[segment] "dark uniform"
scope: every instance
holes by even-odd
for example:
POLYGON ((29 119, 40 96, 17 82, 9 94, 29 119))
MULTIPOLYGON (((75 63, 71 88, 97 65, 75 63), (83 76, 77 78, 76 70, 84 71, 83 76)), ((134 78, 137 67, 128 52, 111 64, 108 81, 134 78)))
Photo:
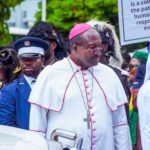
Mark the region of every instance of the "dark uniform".
MULTIPOLYGON (((31 79, 35 77, 30 76, 26 76, 28 75, 24 71, 20 78, 2 88, 1 92, 0 103, 0 124, 5 125, 17 127, 25 129, 29 129, 29 118, 30 108, 30 104, 28 101, 29 96, 31 91, 31 86, 27 80, 27 79, 31 79)), ((20 39, 15 42, 14 47, 18 52, 19 59, 26 59, 26 61, 30 61, 25 63, 27 64, 31 63, 31 60, 34 64, 38 58, 38 61, 42 60, 42 57, 44 57, 44 50, 46 50, 49 46, 47 43, 42 40, 37 38, 26 37, 20 39)), ((41 68, 42 64, 38 62, 39 66, 37 67, 41 68)), ((38 73, 39 73, 41 69, 40 68, 38 73)), ((34 67, 37 66, 36 64, 34 67)))

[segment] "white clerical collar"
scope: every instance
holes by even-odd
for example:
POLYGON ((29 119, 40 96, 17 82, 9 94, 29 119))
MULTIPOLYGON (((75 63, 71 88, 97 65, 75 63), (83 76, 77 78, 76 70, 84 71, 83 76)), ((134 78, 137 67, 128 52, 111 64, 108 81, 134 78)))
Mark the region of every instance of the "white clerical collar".
MULTIPOLYGON (((82 67, 78 65, 69 57, 67 58, 68 60, 71 64, 75 71, 76 70, 84 70, 80 68, 82 67)), ((89 70, 91 71, 93 67, 89 67, 89 68, 84 71, 89 70)))

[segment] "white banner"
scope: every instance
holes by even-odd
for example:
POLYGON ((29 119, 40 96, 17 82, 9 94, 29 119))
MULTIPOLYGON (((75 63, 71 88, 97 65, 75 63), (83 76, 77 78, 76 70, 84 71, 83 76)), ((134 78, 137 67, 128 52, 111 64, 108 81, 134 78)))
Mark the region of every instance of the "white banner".
POLYGON ((118 0, 118 5, 119 21, 120 31, 121 45, 125 45, 129 44, 142 42, 146 41, 150 41, 150 0, 118 0))

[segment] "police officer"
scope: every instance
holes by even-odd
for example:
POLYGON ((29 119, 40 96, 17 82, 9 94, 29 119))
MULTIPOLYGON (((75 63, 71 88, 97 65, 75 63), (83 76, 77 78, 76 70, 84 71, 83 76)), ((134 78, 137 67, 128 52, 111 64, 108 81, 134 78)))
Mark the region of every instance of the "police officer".
POLYGON ((49 47, 49 45, 44 41, 38 38, 29 37, 25 37, 20 39, 19 39, 14 43, 14 47, 18 53, 18 56, 20 64, 22 70, 22 74, 20 78, 16 80, 12 83, 6 86, 1 90, 0 105, 0 124, 11 126, 20 127, 18 128, 28 129, 29 127, 29 119, 30 105, 28 101, 28 98, 35 80, 42 69, 43 64, 44 60, 44 53, 49 47))

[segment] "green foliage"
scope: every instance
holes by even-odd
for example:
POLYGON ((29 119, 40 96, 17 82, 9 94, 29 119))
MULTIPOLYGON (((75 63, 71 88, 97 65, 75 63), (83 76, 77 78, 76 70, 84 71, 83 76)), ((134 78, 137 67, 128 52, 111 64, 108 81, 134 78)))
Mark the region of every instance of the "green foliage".
MULTIPOLYGON (((65 33, 66 32, 76 23, 83 22, 85 22, 91 19, 95 18, 99 20, 103 20, 108 21, 116 25, 118 17, 117 10, 117 0, 47 0, 47 21, 50 22, 54 23, 61 31, 65 33)), ((38 21, 41 19, 41 12, 42 11, 38 12, 36 16, 38 21)), ((41 3, 39 7, 40 9, 41 7, 41 3)))
POLYGON ((0 46, 3 46, 7 44, 11 41, 12 37, 13 36, 9 35, 8 30, 8 25, 4 22, 10 18, 10 8, 14 7, 15 6, 24 0, 0 0, 0 46))
MULTIPOLYGON (((53 23, 60 29, 62 33, 67 36, 70 29, 75 23, 85 22, 91 19, 95 19, 109 22, 115 26, 116 28, 117 33, 119 33, 118 16, 118 1, 116 0, 47 0, 47 18, 46 18, 48 22, 52 22, 53 23)), ((144 47, 144 44, 130 44, 132 45, 122 46, 123 50, 132 51, 139 48, 144 47)), ((37 21, 41 20, 41 11, 36 14, 37 20, 37 21)), ((39 6, 40 10, 41 8, 41 3, 39 6)))

